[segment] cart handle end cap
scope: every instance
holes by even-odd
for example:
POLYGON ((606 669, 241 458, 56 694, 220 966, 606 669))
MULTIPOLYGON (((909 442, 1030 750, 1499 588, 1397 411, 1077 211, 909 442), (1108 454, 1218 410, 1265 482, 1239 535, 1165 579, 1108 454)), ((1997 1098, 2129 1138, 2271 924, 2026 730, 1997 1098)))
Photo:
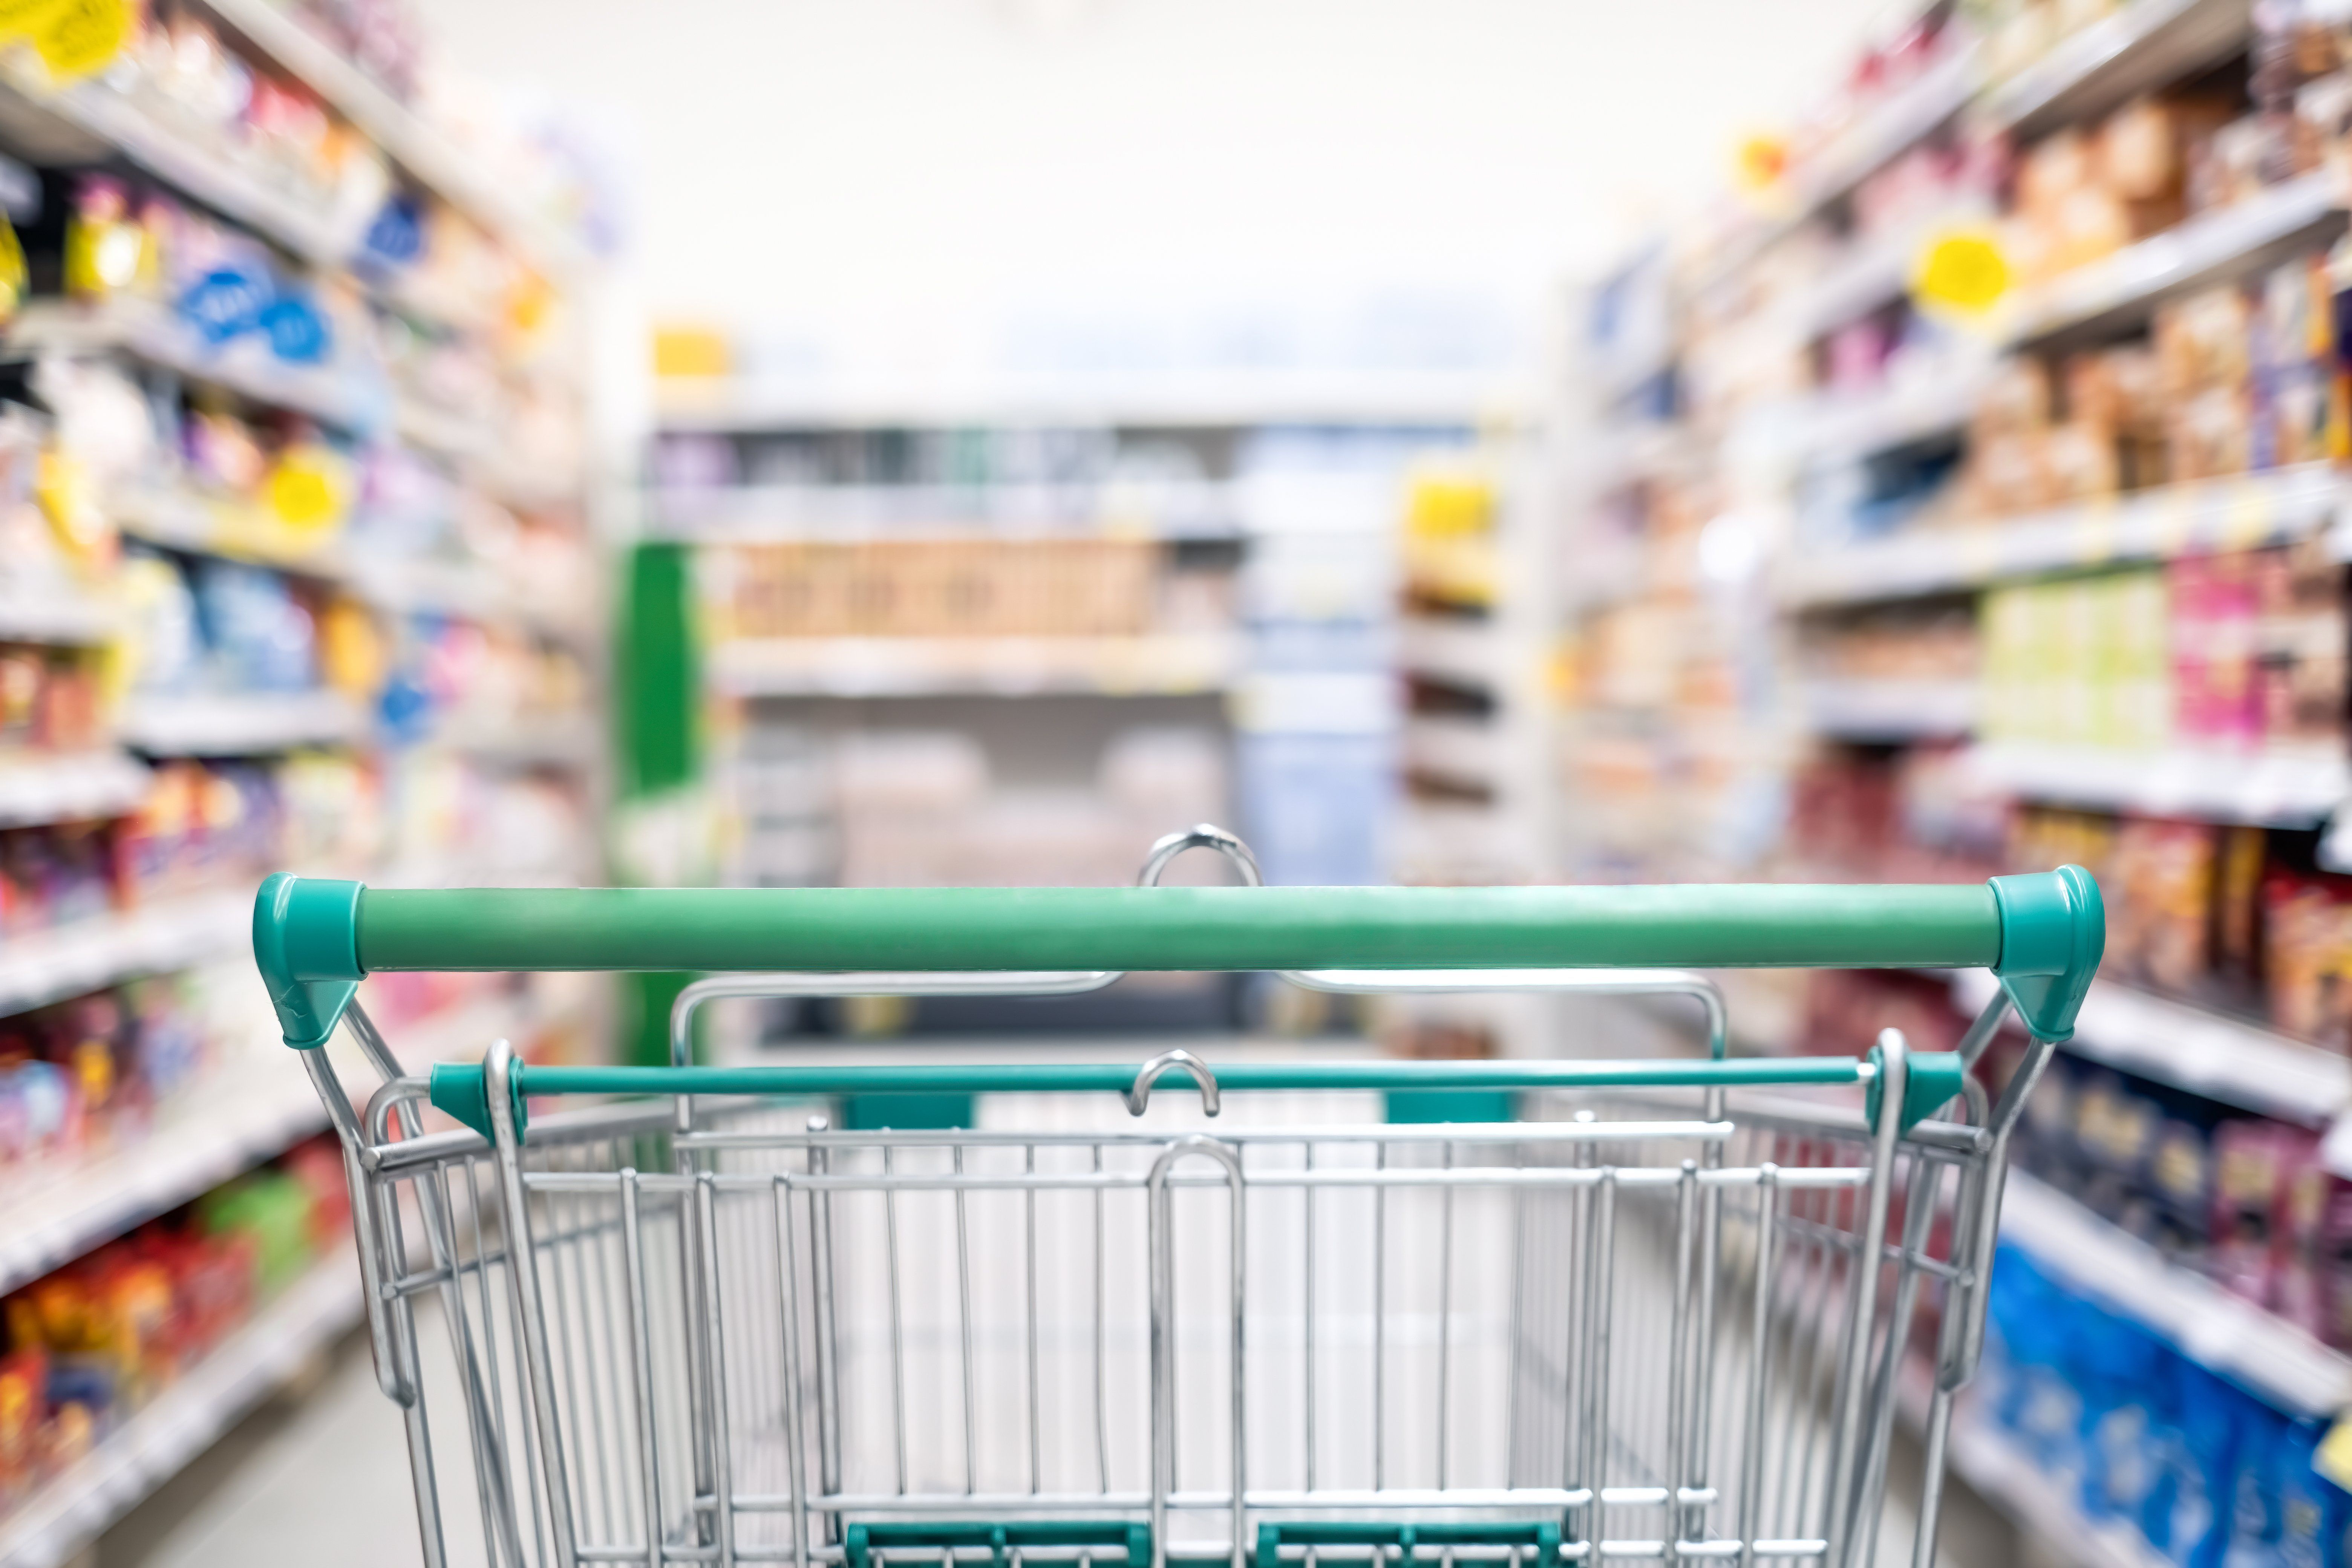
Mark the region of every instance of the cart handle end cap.
POLYGON ((2067 865, 2051 872, 1992 878, 1989 880, 2000 913, 2001 948, 1995 973, 2028 1028, 2039 1039, 2061 1043, 2072 1037, 2076 1017, 2104 953, 2105 906, 2095 880, 2080 866, 2067 865))
POLYGON ((364 974, 357 955, 357 910, 363 886, 361 882, 297 877, 281 871, 264 879, 256 896, 252 931, 255 957, 280 1025, 285 1045, 297 1049, 316 1049, 328 1042, 364 974))
MULTIPOLYGON (((495 1143, 496 1138, 489 1113, 487 1064, 478 1063, 439 1062, 431 1066, 429 1080, 429 1100, 434 1107, 495 1143)), ((509 1075, 517 1142, 522 1142, 526 1133, 527 1107, 520 1069, 509 1075)))

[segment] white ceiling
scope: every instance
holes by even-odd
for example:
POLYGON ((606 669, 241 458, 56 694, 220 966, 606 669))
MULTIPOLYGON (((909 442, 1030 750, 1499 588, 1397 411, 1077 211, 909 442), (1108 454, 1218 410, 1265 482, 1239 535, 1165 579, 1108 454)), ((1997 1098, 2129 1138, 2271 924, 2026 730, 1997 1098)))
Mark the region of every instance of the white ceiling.
POLYGON ((1738 136, 1785 120, 1850 56, 1875 0, 423 0, 429 32, 447 65, 569 104, 630 153, 635 272, 654 316, 710 321, 789 351, 924 363, 998 356, 1024 323, 1148 355, 1187 335, 1328 337, 1368 300, 1471 301, 1526 328, 1550 284, 1608 258, 1658 214, 1696 202, 1722 183, 1738 136))

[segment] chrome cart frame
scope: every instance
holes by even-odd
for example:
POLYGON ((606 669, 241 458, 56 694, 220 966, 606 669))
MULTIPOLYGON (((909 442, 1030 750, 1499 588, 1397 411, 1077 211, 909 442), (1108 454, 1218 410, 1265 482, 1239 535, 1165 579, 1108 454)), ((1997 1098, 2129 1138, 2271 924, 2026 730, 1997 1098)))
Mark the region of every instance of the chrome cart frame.
POLYGON ((295 1045, 346 1026, 387 1081, 356 1110, 320 1050, 304 1056, 344 1143, 380 1383, 404 1415, 427 1563, 1036 1563, 1591 1562, 1623 1559, 1930 1563, 1951 1402, 1979 1358, 2007 1139, 2099 955, 2097 889, 2073 870, 1964 889, 1080 889, 916 896, 933 921, 908 941, 903 894, 735 894, 725 914, 823 915, 714 956, 832 973, 705 981, 680 997, 672 1038, 711 995, 1080 988, 1164 953, 1185 967, 1269 967, 1328 989, 1580 989, 1696 996, 1715 1047, 1702 1059, 1434 1062, 1168 1051, 1137 1066, 1050 1059, 727 1068, 532 1067, 498 1043, 481 1064, 408 1077, 348 990, 367 967, 614 967, 618 936, 670 968, 660 931, 709 894, 393 895, 289 879, 265 888, 256 942, 295 1045), (1591 967, 1640 950, 1674 963, 1987 963, 2005 984, 1951 1055, 1916 1054, 1889 1030, 1868 1058, 1727 1058, 1720 997, 1696 974, 1591 967), (1408 1124, 1383 1120, 1385 1092, 1509 1091, 1516 1120, 1408 1124), (1968 1072, 2013 1009, 2033 1043, 1994 1101, 1968 1072), (1926 1438, 1916 1494, 1889 1496, 1895 1415, 1913 1405, 1926 1438), (888 1126, 908 1094, 982 1096, 960 1127, 888 1126), (636 1097, 556 1116, 530 1116, 530 1099, 569 1093, 636 1097), (814 936, 874 909, 895 935, 814 936), (1400 941, 1452 963, 1400 969, 1400 941), (425 1131, 425 1100, 468 1125, 425 1131), (845 953, 904 966, 849 970, 845 953))

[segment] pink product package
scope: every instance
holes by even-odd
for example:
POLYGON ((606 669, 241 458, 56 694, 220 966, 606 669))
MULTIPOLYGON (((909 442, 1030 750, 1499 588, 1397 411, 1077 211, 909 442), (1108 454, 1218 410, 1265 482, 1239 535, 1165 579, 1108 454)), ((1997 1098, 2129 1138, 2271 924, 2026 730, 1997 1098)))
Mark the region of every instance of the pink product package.
POLYGON ((2168 568, 2176 732, 2184 740, 2251 746, 2261 739, 2261 710, 2253 650, 2256 603, 2253 581, 2234 558, 2191 556, 2179 559, 2168 568))

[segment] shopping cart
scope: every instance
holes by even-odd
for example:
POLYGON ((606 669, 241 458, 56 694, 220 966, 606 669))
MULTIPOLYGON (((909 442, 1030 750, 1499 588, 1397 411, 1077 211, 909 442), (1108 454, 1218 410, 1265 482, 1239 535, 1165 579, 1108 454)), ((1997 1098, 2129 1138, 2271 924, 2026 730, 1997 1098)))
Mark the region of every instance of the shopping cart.
POLYGON ((2074 868, 1969 887, 624 890, 396 890, 279 875, 263 885, 254 919, 257 963, 342 1140, 379 1382, 404 1412, 425 1563, 924 1565, 1436 1564, 1652 1559, 1929 1563, 1953 1397, 1979 1363, 2007 1137, 2053 1044, 2065 1039, 2104 942, 2097 888, 2074 868), (499 1041, 483 1061, 407 1077, 352 994, 380 970, 736 970, 682 996, 677 1024, 711 994, 1082 990, 1131 969, 1273 970, 1321 988, 1680 992, 1706 1005, 1708 1056, 1633 1060, 1336 1060, 1310 1047, 1102 1064, 1038 1047, 1023 1058, 622 1068, 526 1065, 499 1041), (1699 975, 1618 965, 1990 967, 2002 985, 1954 1054, 1913 1053, 1889 1030, 1867 1057, 1727 1058, 1720 998, 1699 975), (1517 1120, 1406 1124, 1383 1119, 1383 1092, 1517 1094, 1517 1120), (1994 1101, 1967 1071, 2012 1009, 2032 1043, 1994 1101), (320 1049, 340 1023, 387 1080, 356 1110, 320 1049), (978 1097, 967 1116, 898 1114, 940 1095, 978 1097), (553 1115, 530 1102, 572 1095, 619 1097, 553 1115), (1916 1468, 1895 1420, 1907 1407, 1925 1438, 1916 1468), (466 1126, 425 1131, 425 1100, 466 1126))

